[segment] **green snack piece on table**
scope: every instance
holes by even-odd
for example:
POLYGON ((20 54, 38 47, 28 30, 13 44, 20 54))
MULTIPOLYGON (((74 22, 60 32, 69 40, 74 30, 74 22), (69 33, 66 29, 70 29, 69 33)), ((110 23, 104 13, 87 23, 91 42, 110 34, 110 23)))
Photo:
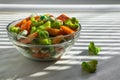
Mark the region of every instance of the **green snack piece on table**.
POLYGON ((81 67, 82 65, 82 70, 87 72, 90 73, 94 73, 96 71, 98 62, 97 60, 93 60, 86 62, 82 62, 81 67))
POLYGON ((90 55, 98 55, 98 54, 101 50, 101 48, 96 46, 95 46, 94 42, 90 42, 89 46, 88 47, 88 51, 90 55))
POLYGON ((79 26, 79 21, 74 17, 71 18, 65 21, 65 25, 69 27, 74 30, 78 28, 80 25, 79 26))

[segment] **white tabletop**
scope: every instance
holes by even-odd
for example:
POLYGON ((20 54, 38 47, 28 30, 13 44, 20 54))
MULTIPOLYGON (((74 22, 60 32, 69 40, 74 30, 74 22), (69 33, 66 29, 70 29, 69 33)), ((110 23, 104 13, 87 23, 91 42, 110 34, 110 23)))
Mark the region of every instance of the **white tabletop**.
MULTIPOLYGON (((78 8, 77 9, 72 11, 72 8, 68 10, 62 9, 62 8, 58 10, 56 9, 53 11, 48 10, 51 14, 58 15, 62 13, 66 13, 68 15, 77 17, 79 19, 82 26, 82 30, 81 30, 79 39, 77 40, 71 49, 71 50, 66 52, 66 55, 63 55, 60 60, 52 62, 36 62, 28 59, 23 56, 17 51, 9 40, 7 36, 6 28, 7 24, 14 20, 21 18, 24 18, 34 12, 30 12, 28 14, 26 10, 26 12, 9 12, 0 12, 0 80, 119 80, 120 78, 120 27, 120 12, 119 8, 114 8, 110 7, 95 9, 94 10, 88 7, 88 11, 85 11, 78 8), (92 60, 93 59, 99 60, 98 61, 97 72, 91 74, 82 72, 80 64, 84 61, 92 60), (102 48, 102 50, 99 54, 98 56, 88 56, 87 54, 88 46, 90 41, 94 41, 96 45, 102 48)), ((40 14, 46 13, 48 11, 46 10, 42 10, 44 11, 39 11, 40 14)))

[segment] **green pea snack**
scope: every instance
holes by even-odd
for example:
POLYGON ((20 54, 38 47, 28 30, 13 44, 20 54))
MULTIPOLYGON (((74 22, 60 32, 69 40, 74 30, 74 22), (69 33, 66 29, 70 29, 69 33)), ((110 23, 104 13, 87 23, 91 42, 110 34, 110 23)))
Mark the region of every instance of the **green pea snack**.
POLYGON ((94 42, 90 42, 89 46, 88 47, 88 51, 90 55, 98 55, 98 54, 101 50, 101 48, 96 46, 95 46, 94 42))
POLYGON ((90 73, 94 73, 96 71, 98 62, 97 60, 93 60, 86 62, 82 62, 82 70, 90 73))

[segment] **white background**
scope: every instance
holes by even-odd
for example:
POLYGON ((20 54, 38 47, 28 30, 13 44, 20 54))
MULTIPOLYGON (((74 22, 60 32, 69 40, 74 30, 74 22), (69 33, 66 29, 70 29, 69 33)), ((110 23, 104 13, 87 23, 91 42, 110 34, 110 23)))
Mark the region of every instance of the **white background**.
POLYGON ((119 4, 120 2, 120 0, 0 0, 0 4, 119 4))

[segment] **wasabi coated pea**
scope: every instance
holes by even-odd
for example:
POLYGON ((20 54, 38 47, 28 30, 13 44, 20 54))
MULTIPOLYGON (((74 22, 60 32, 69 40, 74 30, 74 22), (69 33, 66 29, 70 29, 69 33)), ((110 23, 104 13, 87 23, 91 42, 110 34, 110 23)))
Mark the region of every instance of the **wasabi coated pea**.
POLYGON ((40 39, 39 42, 40 44, 45 45, 50 45, 51 44, 51 40, 49 39, 40 39))
POLYGON ((40 19, 45 21, 48 20, 48 16, 44 15, 40 17, 40 19))
POLYGON ((45 30, 46 28, 50 28, 51 27, 51 23, 52 22, 48 21, 42 25, 39 26, 38 29, 45 30))
POLYGON ((65 25, 70 27, 70 28, 74 30, 78 28, 80 26, 78 21, 75 17, 71 17, 73 18, 66 20, 65 25))
POLYGON ((33 33, 38 29, 34 26, 31 27, 31 33, 30 31, 31 35, 33 33))
POLYGON ((96 46, 94 43, 95 42, 90 42, 89 46, 88 47, 88 51, 90 55, 98 55, 98 54, 101 50, 101 48, 96 46))
POLYGON ((19 33, 20 32, 20 28, 19 27, 11 26, 9 30, 11 32, 15 33, 19 33))
POLYGON ((31 22, 36 21, 34 16, 32 15, 30 18, 30 20, 33 21, 31 22))
POLYGON ((64 25, 62 24, 64 23, 60 20, 55 20, 51 23, 51 27, 54 28, 60 29, 60 26, 64 25))
POLYGON ((48 32, 44 30, 42 31, 43 30, 38 30, 38 35, 39 33, 38 37, 42 39, 49 38, 49 33, 48 32))
POLYGON ((81 64, 82 68, 82 70, 83 70, 90 73, 94 73, 96 71, 98 62, 97 60, 91 60, 87 62, 82 62, 82 66, 81 64))

